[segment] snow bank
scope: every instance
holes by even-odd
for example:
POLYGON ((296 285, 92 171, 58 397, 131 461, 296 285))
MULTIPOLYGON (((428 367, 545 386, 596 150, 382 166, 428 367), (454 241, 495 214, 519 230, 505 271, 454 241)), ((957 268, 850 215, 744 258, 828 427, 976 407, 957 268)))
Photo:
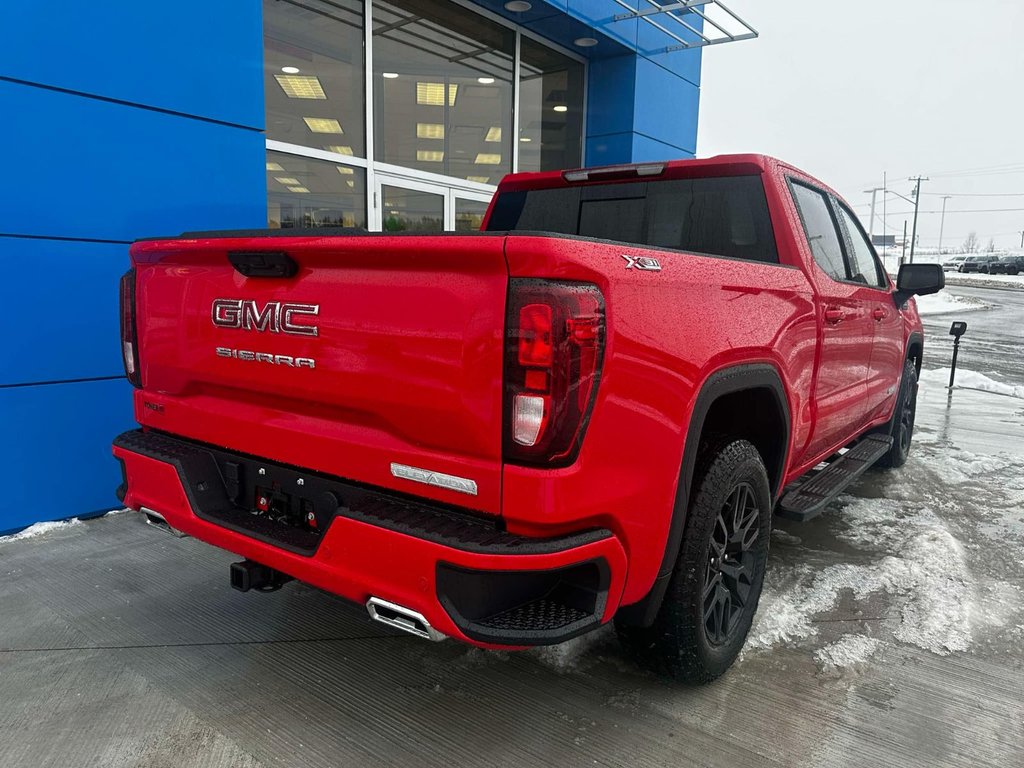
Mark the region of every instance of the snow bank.
POLYGON ((36 537, 61 529, 82 524, 81 520, 75 518, 70 520, 50 522, 42 522, 34 524, 14 534, 6 536, 0 536, 0 543, 3 543, 36 537))
POLYGON ((931 315, 988 309, 993 305, 973 297, 960 296, 951 294, 947 291, 943 290, 935 294, 915 297, 919 315, 931 315))
POLYGON ((946 285, 965 285, 985 287, 1024 289, 1024 274, 1012 275, 991 275, 983 273, 946 273, 946 285))
MULTIPOLYGON (((973 389, 1016 398, 1024 399, 1024 385, 1009 384, 997 381, 983 374, 958 367, 954 385, 957 388, 973 389)), ((948 385, 950 371, 949 367, 940 369, 926 369, 921 372, 920 381, 930 386, 939 386, 944 387, 948 385)))

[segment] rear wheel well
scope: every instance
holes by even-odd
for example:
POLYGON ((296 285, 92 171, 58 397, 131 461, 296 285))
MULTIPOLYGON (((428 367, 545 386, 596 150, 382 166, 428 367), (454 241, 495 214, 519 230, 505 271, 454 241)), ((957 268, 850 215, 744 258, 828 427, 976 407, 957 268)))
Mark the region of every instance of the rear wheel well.
POLYGON ((726 439, 746 439, 754 445, 762 457, 771 485, 773 495, 778 493, 786 455, 788 430, 784 415, 774 392, 765 386, 723 394, 713 402, 705 418, 701 435, 701 446, 726 439))

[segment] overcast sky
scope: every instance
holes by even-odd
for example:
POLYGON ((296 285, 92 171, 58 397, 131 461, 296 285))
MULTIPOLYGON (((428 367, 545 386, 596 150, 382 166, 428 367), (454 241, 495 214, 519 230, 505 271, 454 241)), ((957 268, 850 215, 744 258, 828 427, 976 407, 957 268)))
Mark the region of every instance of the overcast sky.
MULTIPOLYGON (((893 0, 861 4, 829 0, 790 0, 776 5, 747 0, 728 0, 727 4, 760 32, 760 38, 704 49, 698 146, 698 157, 731 152, 761 152, 782 158, 835 187, 868 223, 871 196, 863 191, 882 184, 887 171, 889 188, 909 197, 912 174, 932 177, 922 184, 922 202, 918 228, 921 247, 938 245, 943 194, 955 195, 947 201, 943 247, 958 246, 973 229, 984 247, 992 236, 999 247, 1018 247, 1024 224, 1024 0, 893 0), (1018 209, 1013 211, 983 212, 979 209, 1018 209)), ((900 234, 911 205, 889 194, 887 232, 900 234)), ((875 219, 874 232, 883 232, 881 220, 875 219)))

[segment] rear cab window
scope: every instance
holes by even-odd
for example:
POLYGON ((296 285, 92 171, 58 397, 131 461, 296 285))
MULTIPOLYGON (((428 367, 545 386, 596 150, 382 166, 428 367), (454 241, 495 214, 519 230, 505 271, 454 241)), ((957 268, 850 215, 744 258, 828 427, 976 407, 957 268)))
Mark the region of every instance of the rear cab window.
POLYGON ((611 183, 500 192, 487 225, 487 231, 530 231, 579 236, 723 257, 778 264, 778 255, 762 179, 759 175, 736 176, 611 183))

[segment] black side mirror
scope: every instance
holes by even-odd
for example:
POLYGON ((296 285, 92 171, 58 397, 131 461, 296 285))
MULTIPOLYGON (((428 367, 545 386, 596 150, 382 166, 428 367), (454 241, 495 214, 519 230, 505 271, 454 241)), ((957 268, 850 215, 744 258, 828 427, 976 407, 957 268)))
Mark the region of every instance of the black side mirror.
POLYGON ((945 278, 941 264, 905 264, 900 267, 897 278, 897 289, 894 293, 893 297, 897 307, 902 307, 912 295, 924 295, 936 293, 945 287, 945 278))

